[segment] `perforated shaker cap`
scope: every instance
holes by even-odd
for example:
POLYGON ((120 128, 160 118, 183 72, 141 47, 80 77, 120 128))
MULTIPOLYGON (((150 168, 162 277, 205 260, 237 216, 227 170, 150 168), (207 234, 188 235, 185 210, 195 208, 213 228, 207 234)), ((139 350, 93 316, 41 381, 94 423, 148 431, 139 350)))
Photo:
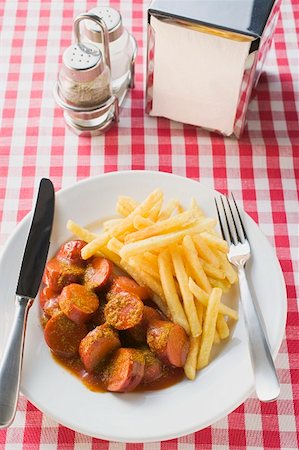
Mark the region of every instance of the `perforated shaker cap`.
POLYGON ((66 49, 63 55, 63 69, 68 76, 75 81, 80 82, 87 82, 93 80, 104 71, 104 64, 101 52, 95 45, 87 43, 78 43, 72 45, 66 49))
MULTIPOLYGON (((109 42, 112 42, 116 40, 122 35, 123 31, 122 19, 119 11, 115 9, 108 6, 103 6, 99 7, 96 7, 90 10, 88 13, 96 15, 103 19, 107 27, 108 31, 109 38, 109 42)), ((88 20, 83 23, 82 29, 83 33, 93 42, 102 43, 102 35, 99 28, 96 23, 88 20)))

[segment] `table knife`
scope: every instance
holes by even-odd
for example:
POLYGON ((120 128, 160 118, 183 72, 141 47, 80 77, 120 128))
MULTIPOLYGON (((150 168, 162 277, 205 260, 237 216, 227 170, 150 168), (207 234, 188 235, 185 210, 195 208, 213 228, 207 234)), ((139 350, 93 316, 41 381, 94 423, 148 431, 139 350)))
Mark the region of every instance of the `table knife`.
POLYGON ((7 428, 12 422, 15 415, 19 391, 26 324, 29 309, 33 302, 38 292, 47 258, 54 214, 54 210, 55 196, 53 184, 49 179, 43 178, 40 182, 40 184, 33 217, 24 252, 16 291, 15 312, 11 329, 0 365, 0 428, 7 428))

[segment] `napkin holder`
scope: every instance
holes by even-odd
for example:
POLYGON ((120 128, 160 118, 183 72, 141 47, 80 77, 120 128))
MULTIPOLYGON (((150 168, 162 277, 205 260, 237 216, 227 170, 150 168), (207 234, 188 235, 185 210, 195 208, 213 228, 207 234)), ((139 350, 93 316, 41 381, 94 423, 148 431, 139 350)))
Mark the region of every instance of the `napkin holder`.
POLYGON ((147 74, 146 79, 146 111, 149 115, 164 117, 180 122, 197 126, 229 136, 234 135, 239 139, 244 128, 246 113, 253 88, 257 85, 265 58, 269 49, 278 16, 281 0, 186 0, 182 1, 164 0, 153 0, 148 10, 147 74))

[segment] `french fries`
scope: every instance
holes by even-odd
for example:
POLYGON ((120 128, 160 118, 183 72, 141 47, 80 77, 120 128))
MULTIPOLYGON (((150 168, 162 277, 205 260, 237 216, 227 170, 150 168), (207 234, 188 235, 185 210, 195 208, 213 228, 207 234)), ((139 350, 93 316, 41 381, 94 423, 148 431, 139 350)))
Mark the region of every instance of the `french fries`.
POLYGON ((209 277, 210 284, 214 287, 219 287, 224 293, 228 292, 231 286, 231 285, 228 280, 225 279, 225 280, 216 279, 211 277, 209 277))
POLYGON ((162 197, 162 193, 160 190, 156 189, 140 204, 127 216, 123 219, 122 223, 111 228, 106 232, 86 245, 82 250, 82 258, 87 259, 94 255, 98 250, 107 243, 110 237, 118 237, 126 232, 133 224, 134 218, 138 215, 146 214, 162 197))
POLYGON ((222 252, 227 253, 228 251, 228 247, 227 242, 215 235, 207 232, 203 232, 201 235, 202 239, 209 245, 214 247, 222 252))
POLYGON ((186 226, 190 225, 195 222, 196 218, 192 211, 187 211, 172 218, 166 219, 163 221, 159 221, 159 222, 135 232, 127 236, 125 240, 125 243, 135 242, 144 239, 166 233, 170 231, 182 228, 186 226))
POLYGON ((199 235, 194 235, 192 238, 197 250, 199 257, 200 257, 208 263, 212 265, 216 268, 220 268, 220 262, 218 258, 210 248, 209 246, 202 237, 198 234, 199 235))
POLYGON ((163 198, 161 198, 153 207, 150 212, 148 216, 150 221, 156 221, 160 213, 161 208, 163 203, 163 198))
POLYGON ((143 254, 143 258, 151 264, 154 269, 158 271, 159 270, 158 265, 158 256, 150 252, 146 252, 143 254))
POLYGON ((81 252, 82 257, 84 260, 88 259, 93 256, 99 251, 100 251, 101 247, 105 246, 109 240, 110 236, 110 228, 109 230, 103 233, 103 234, 91 241, 84 247, 83 248, 81 252))
POLYGON ((121 262, 121 267, 140 285, 149 287, 157 297, 153 298, 155 302, 162 312, 169 318, 169 312, 164 299, 164 293, 160 284, 154 279, 149 275, 145 273, 137 266, 133 267, 125 261, 123 259, 121 262))
MULTIPOLYGON (((193 278, 189 278, 189 288, 191 292, 192 292, 194 296, 204 307, 208 307, 208 300, 209 298, 207 294, 201 289, 196 284, 192 279, 193 278)), ((220 303, 219 306, 219 312, 224 315, 226 315, 231 318, 235 320, 238 320, 238 316, 237 312, 233 309, 222 303, 220 303)))
POLYGON ((159 280, 159 272, 145 259, 142 255, 138 255, 128 259, 128 262, 132 264, 137 264, 147 273, 158 280, 159 280))
POLYGON ((141 230, 154 224, 155 223, 151 220, 147 218, 145 218, 139 215, 138 215, 134 218, 133 222, 134 228, 137 230, 141 230))
POLYGON ((183 249, 185 254, 185 258, 190 269, 191 274, 202 289, 208 293, 210 293, 212 289, 210 283, 198 257, 196 250, 191 237, 188 235, 183 238, 183 249))
POLYGON ((183 300, 183 304, 190 327, 191 335, 195 337, 199 336, 201 333, 201 325, 198 318, 193 296, 191 292, 188 287, 188 276, 185 269, 183 259, 179 248, 174 246, 170 250, 172 260, 177 280, 179 284, 180 289, 183 300))
POLYGON ((178 206, 178 201, 174 199, 173 199, 169 201, 164 210, 163 209, 158 217, 158 221, 168 219, 172 214, 178 206))
POLYGON ((122 243, 116 238, 114 237, 110 239, 107 244, 107 248, 118 255, 119 255, 120 251, 122 247, 122 243))
POLYGON ((216 324, 216 329, 219 335, 220 339, 226 339, 229 335, 229 328, 226 321, 225 320, 224 316, 222 314, 218 314, 216 324))
POLYGON ((136 208, 140 204, 130 197, 126 196, 119 196, 116 206, 116 212, 120 215, 125 217, 131 213, 136 208))
POLYGON ((200 337, 195 337, 191 336, 190 339, 190 347, 187 358, 184 368, 185 374, 190 380, 194 380, 196 375, 197 362, 198 354, 200 343, 200 337))
POLYGON ((199 322, 202 330, 202 326, 204 317, 204 309, 202 304, 197 301, 195 301, 195 305, 199 322))
POLYGON ((158 260, 159 272, 162 286, 167 304, 171 315, 174 321, 175 322, 183 327, 188 334, 190 334, 190 328, 183 306, 180 301, 172 273, 171 267, 171 263, 169 254, 168 250, 165 250, 159 254, 158 260))
MULTIPOLYGON (((214 219, 205 219, 197 224, 180 231, 172 232, 151 237, 124 245, 121 252, 121 256, 125 258, 131 256, 142 253, 148 251, 158 249, 162 247, 166 247, 179 241, 187 234, 191 235, 202 231, 214 225, 214 219)), ((86 248, 85 246, 83 250, 86 248)))
POLYGON ((122 219, 117 219, 113 218, 115 219, 111 219, 104 221, 102 225, 104 230, 106 231, 110 229, 110 228, 115 226, 119 224, 120 224, 120 223, 122 219))
POLYGON ((204 367, 208 364, 211 351, 214 339, 216 328, 216 324, 218 313, 219 305, 222 293, 221 289, 217 288, 214 288, 211 293, 208 303, 203 329, 200 349, 198 357, 197 368, 200 369, 204 367))
POLYGON ((111 230, 111 237, 117 237, 124 233, 133 223, 134 219, 137 215, 143 215, 148 216, 151 210, 156 203, 160 201, 163 195, 159 189, 156 189, 140 204, 125 218, 122 223, 111 230))
POLYGON ((237 275, 235 271, 229 262, 225 254, 224 254, 220 251, 218 251, 217 254, 220 259, 221 263, 220 262, 221 266, 225 274, 228 281, 232 284, 234 284, 237 280, 237 275))
POLYGON ((200 258, 200 262, 204 271, 207 275, 216 279, 225 279, 225 272, 222 270, 218 268, 217 268, 201 259, 200 258))
POLYGON ((194 198, 192 198, 191 201, 191 210, 198 216, 204 216, 204 213, 203 212, 194 198))
POLYGON ((192 380, 196 377, 196 371, 203 368, 209 363, 212 346, 227 338, 230 332, 228 319, 238 320, 238 312, 221 302, 222 295, 230 289, 232 284, 237 283, 237 274, 227 259, 228 245, 215 231, 216 220, 205 216, 195 199, 191 200, 190 209, 186 208, 176 199, 172 199, 163 208, 163 193, 157 188, 141 202, 127 196, 120 196, 115 207, 119 216, 103 222, 103 231, 100 235, 93 233, 72 221, 68 221, 67 228, 75 235, 88 243, 81 251, 83 259, 87 259, 94 255, 100 255, 108 258, 129 275, 141 286, 146 286, 152 291, 152 298, 165 316, 182 327, 190 337, 190 346, 184 369, 186 376, 192 380))
POLYGON ((220 337, 218 333, 217 329, 215 329, 214 340, 213 339, 213 344, 217 344, 220 343, 220 337))

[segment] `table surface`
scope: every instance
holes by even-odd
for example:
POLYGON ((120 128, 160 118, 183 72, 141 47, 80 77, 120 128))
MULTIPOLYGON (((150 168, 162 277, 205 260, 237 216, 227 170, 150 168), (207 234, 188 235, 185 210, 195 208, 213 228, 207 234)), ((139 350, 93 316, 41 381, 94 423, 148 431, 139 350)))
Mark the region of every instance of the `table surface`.
POLYGON ((57 190, 72 185, 78 180, 110 171, 130 169, 147 169, 171 172, 199 180, 209 187, 225 192, 232 190, 243 207, 255 220, 275 248, 282 267, 287 287, 288 311, 286 332, 276 361, 281 387, 281 394, 277 402, 262 404, 253 396, 233 412, 210 427, 188 436, 162 443, 144 444, 116 444, 91 438, 63 427, 39 411, 21 395, 15 420, 9 429, 0 431, 0 449, 10 450, 61 449, 149 449, 202 449, 206 450, 245 449, 298 449, 299 424, 297 419, 299 415, 299 333, 298 306, 296 302, 296 283, 298 289, 298 240, 299 144, 298 110, 298 64, 299 0, 284 0, 272 45, 258 86, 249 107, 248 122, 244 135, 239 141, 223 137, 192 127, 146 116, 144 112, 144 74, 146 47, 146 9, 148 2, 141 0, 109 2, 122 11, 124 24, 135 34, 139 48, 136 70, 136 87, 127 98, 122 110, 120 123, 103 136, 90 139, 75 136, 65 126, 61 110, 55 106, 52 96, 52 89, 58 70, 62 52, 70 44, 73 16, 96 6, 96 1, 51 0, 47 1, 9 0, 0 2, 0 22, 2 30, 0 37, 0 240, 1 247, 17 224, 31 208, 39 180, 43 176, 52 178, 57 190))

